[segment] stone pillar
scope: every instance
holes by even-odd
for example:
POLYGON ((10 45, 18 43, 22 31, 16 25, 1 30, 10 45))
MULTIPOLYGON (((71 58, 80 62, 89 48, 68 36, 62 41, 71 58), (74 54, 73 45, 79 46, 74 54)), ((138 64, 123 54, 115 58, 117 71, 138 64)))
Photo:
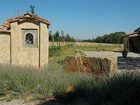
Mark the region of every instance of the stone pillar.
POLYGON ((112 76, 117 73, 118 73, 118 72, 117 68, 118 70, 117 63, 117 57, 109 57, 107 58, 111 61, 110 72, 110 76, 112 76))

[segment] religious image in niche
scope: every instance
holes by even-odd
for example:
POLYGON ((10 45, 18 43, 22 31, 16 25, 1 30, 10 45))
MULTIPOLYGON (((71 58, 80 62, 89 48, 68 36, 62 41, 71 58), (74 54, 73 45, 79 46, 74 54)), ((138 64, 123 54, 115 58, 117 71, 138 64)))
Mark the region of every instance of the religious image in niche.
POLYGON ((29 34, 26 34, 26 40, 25 38, 26 44, 33 44, 33 35, 31 33, 27 33, 29 34))

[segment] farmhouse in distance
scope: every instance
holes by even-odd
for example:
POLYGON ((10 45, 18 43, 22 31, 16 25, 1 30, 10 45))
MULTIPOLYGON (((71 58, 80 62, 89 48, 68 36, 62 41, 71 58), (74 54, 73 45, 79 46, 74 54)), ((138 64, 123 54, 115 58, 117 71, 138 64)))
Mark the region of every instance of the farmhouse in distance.
POLYGON ((50 24, 48 20, 44 19, 33 14, 28 12, 22 16, 19 16, 15 18, 8 19, 0 28, 0 63, 2 64, 6 64, 22 66, 33 66, 38 68, 42 67, 47 64, 48 64, 48 42, 49 44, 48 37, 49 37, 48 33, 48 29, 50 24))

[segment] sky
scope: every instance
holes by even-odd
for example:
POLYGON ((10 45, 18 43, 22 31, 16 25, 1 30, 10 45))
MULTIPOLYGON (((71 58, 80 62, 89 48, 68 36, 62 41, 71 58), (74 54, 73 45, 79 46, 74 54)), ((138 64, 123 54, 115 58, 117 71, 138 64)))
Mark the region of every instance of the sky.
POLYGON ((133 32, 136 28, 140 27, 140 0, 0 0, 0 14, 1 12, 0 19, 0 24, 4 23, 4 22, 7 18, 14 17, 20 15, 22 15, 31 9, 28 7, 33 4, 35 7, 35 11, 37 15, 42 17, 45 18, 51 22, 50 30, 54 32, 62 30, 66 33, 68 33, 72 36, 77 39, 83 39, 96 38, 97 36, 101 36, 105 34, 110 34, 108 33, 123 31, 128 33, 133 32))

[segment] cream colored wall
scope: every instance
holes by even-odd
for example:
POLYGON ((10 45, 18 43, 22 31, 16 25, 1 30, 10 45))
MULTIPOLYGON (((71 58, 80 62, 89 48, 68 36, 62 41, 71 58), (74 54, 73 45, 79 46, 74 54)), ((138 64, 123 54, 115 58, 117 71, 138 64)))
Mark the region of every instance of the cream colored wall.
POLYGON ((37 29, 38 31, 38 35, 37 36, 38 38, 36 39, 39 39, 39 26, 36 24, 29 22, 25 22, 27 23, 20 24, 19 27, 19 33, 20 31, 19 39, 20 43, 18 44, 20 44, 19 51, 19 65, 32 66, 38 67, 39 65, 39 47, 35 48, 24 47, 23 45, 23 41, 21 40, 23 40, 22 33, 21 29, 37 29))
POLYGON ((14 65, 19 65, 19 37, 20 33, 19 32, 19 28, 17 22, 15 22, 11 24, 11 64, 14 65))
POLYGON ((48 38, 49 40, 48 36, 49 37, 48 33, 48 29, 46 24, 42 23, 40 23, 40 66, 43 67, 43 66, 48 64, 48 55, 49 51, 48 50, 49 42, 48 38))
MULTIPOLYGON (((39 24, 38 26, 37 24, 30 22, 25 23, 27 22, 20 24, 19 25, 19 34, 20 34, 19 38, 20 44, 19 42, 21 50, 22 50, 26 49, 24 50, 28 49, 23 47, 22 38, 23 40, 22 35, 22 31, 20 30, 25 29, 37 29, 38 32, 37 39, 39 39, 39 24)), ((38 41, 38 47, 39 45, 39 40, 38 41)), ((37 49, 36 47, 35 49, 37 49)))
POLYGON ((15 23, 12 23, 11 28, 11 36, 12 42, 11 46, 12 48, 11 52, 12 58, 11 56, 12 60, 12 64, 16 65, 29 66, 33 66, 39 68, 37 67, 42 67, 47 64, 48 64, 48 47, 49 43, 48 38, 48 30, 47 25, 43 23, 37 24, 35 24, 31 22, 26 22, 18 25, 16 21, 15 23), (38 47, 32 48, 23 46, 23 41, 22 41, 23 39, 22 32, 21 30, 24 29, 37 29, 38 31, 37 40, 38 38, 38 47))
POLYGON ((10 35, 4 34, 0 34, 0 63, 3 64, 10 64, 10 35))
POLYGON ((33 66, 38 68, 39 66, 39 56, 38 49, 33 49, 35 48, 31 49, 33 48, 29 48, 25 49, 21 49, 19 53, 19 65, 28 66, 33 66))

